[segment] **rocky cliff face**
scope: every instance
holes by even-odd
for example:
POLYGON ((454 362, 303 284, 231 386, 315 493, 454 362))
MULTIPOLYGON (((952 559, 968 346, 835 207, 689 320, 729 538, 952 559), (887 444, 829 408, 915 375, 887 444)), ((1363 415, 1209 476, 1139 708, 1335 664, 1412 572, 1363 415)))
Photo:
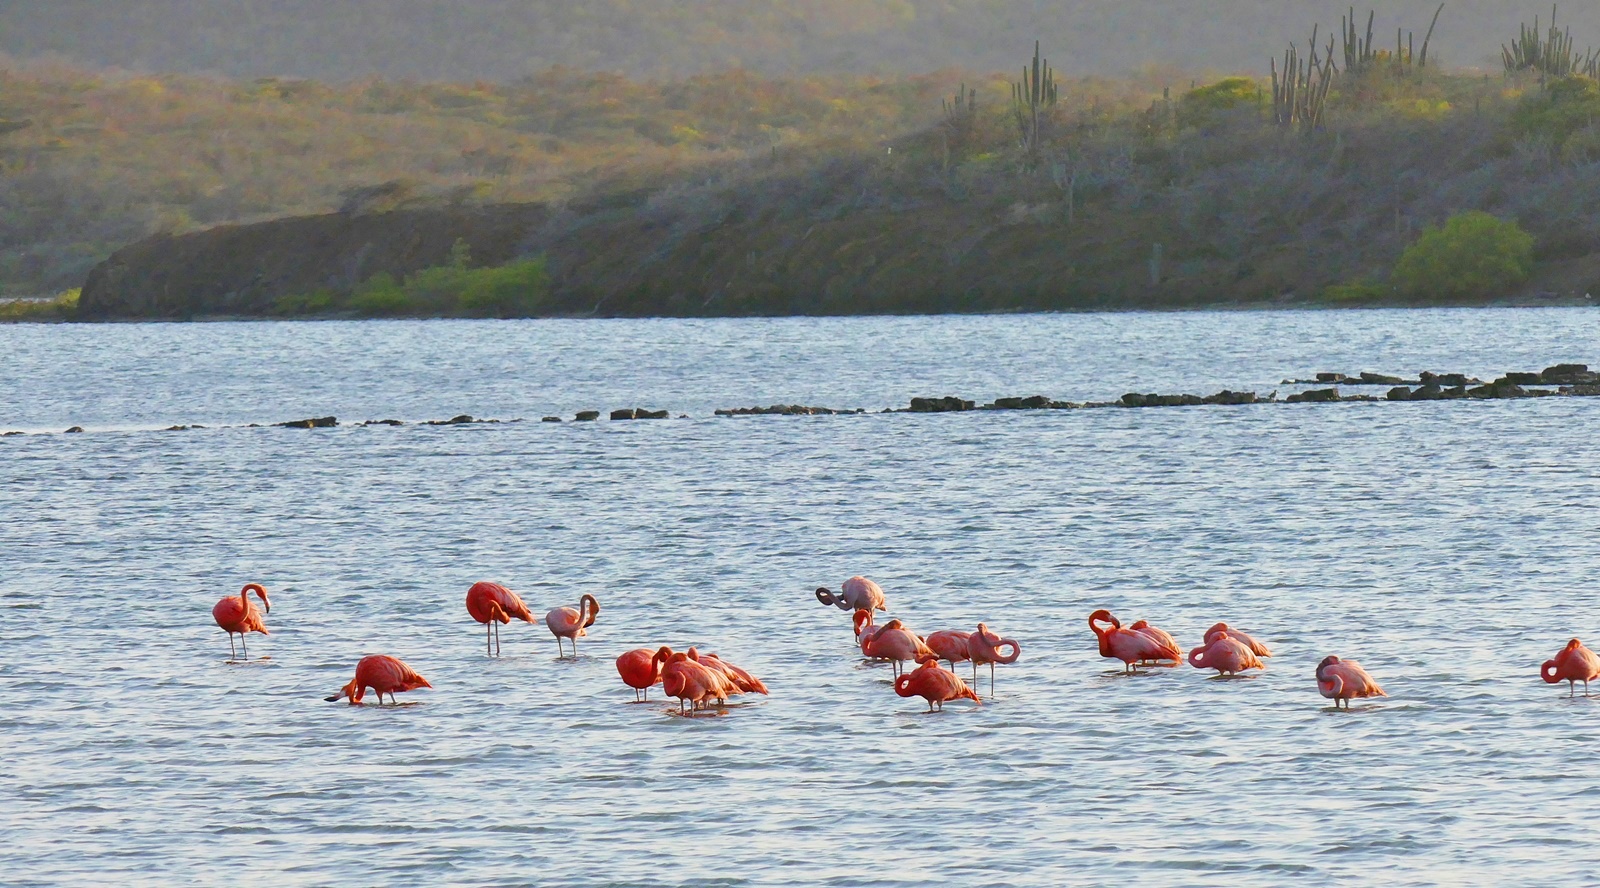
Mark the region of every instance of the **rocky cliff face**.
POLYGON ((308 293, 324 288, 343 291, 380 272, 400 275, 448 262, 457 239, 468 243, 474 263, 499 265, 526 253, 550 214, 542 205, 507 205, 472 209, 407 210, 366 215, 333 214, 275 220, 258 224, 225 226, 182 236, 157 236, 122 249, 92 271, 84 284, 79 311, 84 318, 150 317, 181 318, 210 315, 269 315, 278 297, 308 293))

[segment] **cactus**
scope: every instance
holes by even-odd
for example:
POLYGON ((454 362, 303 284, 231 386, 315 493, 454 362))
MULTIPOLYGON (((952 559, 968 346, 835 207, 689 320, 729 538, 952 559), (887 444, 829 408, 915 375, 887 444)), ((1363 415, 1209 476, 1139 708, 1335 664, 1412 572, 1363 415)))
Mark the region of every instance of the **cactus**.
POLYGON ((1419 54, 1416 49, 1414 33, 1397 27, 1396 44, 1392 53, 1375 49, 1373 37, 1376 10, 1370 10, 1364 38, 1359 35, 1356 28, 1355 7, 1350 7, 1348 15, 1342 18, 1341 34, 1343 46, 1344 71, 1350 74, 1359 74, 1371 69, 1380 62, 1387 61, 1393 62, 1398 73, 1405 73, 1411 68, 1425 69, 1431 39, 1445 4, 1441 3, 1432 18, 1419 54))
POLYGON ((1277 125, 1287 128, 1297 127, 1307 132, 1320 128, 1324 119, 1327 97, 1333 81, 1338 72, 1333 54, 1335 42, 1331 36, 1327 45, 1325 58, 1320 56, 1317 41, 1318 29, 1314 27, 1309 45, 1310 55, 1305 60, 1299 56, 1297 47, 1291 45, 1285 52, 1282 71, 1278 70, 1276 59, 1271 62, 1271 73, 1273 120, 1277 125))
POLYGON ((1012 84, 1012 110, 1021 135, 1022 144, 1030 170, 1037 164, 1041 145, 1041 115, 1057 103, 1058 93, 1053 71, 1046 60, 1041 57, 1040 45, 1037 40, 1031 68, 1024 66, 1022 81, 1012 84))
POLYGON ((1523 71, 1535 71, 1542 83, 1576 74, 1593 77, 1600 72, 1600 51, 1591 50, 1581 53, 1577 51, 1569 28, 1561 30, 1556 23, 1558 7, 1553 5, 1549 29, 1542 34, 1537 16, 1532 26, 1520 24, 1518 38, 1509 45, 1502 44, 1502 57, 1505 73, 1512 74, 1523 71))
POLYGON ((953 99, 942 99, 944 115, 942 126, 944 141, 946 168, 952 159, 960 160, 973 142, 977 124, 976 89, 970 89, 963 83, 953 99))

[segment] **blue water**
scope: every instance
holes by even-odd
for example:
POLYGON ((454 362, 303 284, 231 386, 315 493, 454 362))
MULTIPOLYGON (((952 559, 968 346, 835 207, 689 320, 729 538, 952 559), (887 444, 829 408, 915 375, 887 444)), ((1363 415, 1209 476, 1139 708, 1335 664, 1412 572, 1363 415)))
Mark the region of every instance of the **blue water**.
POLYGON ((713 418, 713 408, 784 402, 877 410, 925 394, 1111 399, 1125 391, 1269 390, 1319 370, 1502 372, 1599 359, 1600 311, 1550 310, 1076 315, 826 320, 399 322, 0 327, 0 431, 88 430, 0 438, 0 733, 0 835, 6 884, 169 884, 984 885, 1586 882, 1600 861, 1589 835, 1600 780, 1588 766, 1600 704, 1539 681, 1537 667, 1574 635, 1600 645, 1594 541, 1600 528, 1600 398, 919 415, 713 418), (922 633, 988 623, 1024 648, 983 702, 927 716, 853 649, 847 616, 810 596, 859 572, 883 584, 893 613, 922 633), (1126 678, 1098 656, 1084 618, 1097 606, 1169 629, 1187 649, 1219 618, 1262 637, 1278 652, 1263 674, 1221 681, 1188 667, 1126 678), (659 696, 636 706, 610 662, 624 649, 661 644, 709 647, 763 677, 773 694, 709 717, 681 718, 659 696), (543 625, 504 627, 505 657, 489 661, 461 599, 476 579, 506 582, 539 613, 592 592, 604 608, 575 661, 560 661, 543 625), (342 419, 528 418, 634 405, 688 414, 672 421, 287 429, 243 426, 332 413, 342 419), (325 703, 364 653, 399 655, 435 684, 382 708, 325 703), (250 580, 272 589, 271 636, 250 636, 250 665, 233 665, 209 607, 250 580), (1334 713, 1316 693, 1312 668, 1327 653, 1360 660, 1391 695, 1334 713))

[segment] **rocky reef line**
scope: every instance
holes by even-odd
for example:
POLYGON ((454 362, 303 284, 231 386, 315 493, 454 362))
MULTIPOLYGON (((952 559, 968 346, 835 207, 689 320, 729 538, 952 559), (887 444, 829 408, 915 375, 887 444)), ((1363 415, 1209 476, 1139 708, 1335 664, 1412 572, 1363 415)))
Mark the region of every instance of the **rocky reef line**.
MULTIPOLYGON (((1284 385, 1325 385, 1328 381, 1357 386, 1393 386, 1383 395, 1341 393, 1338 387, 1308 388, 1280 397, 1276 389, 1264 397, 1255 391, 1222 390, 1211 395, 1144 393, 1130 392, 1113 401, 1062 401, 1039 395, 997 398, 985 404, 957 396, 913 397, 907 407, 874 410, 785 404, 715 409, 713 416, 731 418, 757 416, 827 416, 905 413, 914 414, 1007 411, 1266 405, 1528 399, 1550 397, 1600 397, 1600 374, 1584 364, 1564 363, 1536 372, 1509 372, 1487 383, 1465 374, 1422 372, 1413 380, 1367 372, 1352 376, 1336 373, 1319 373, 1313 380, 1284 380, 1284 385)), ((463 426, 526 422, 523 418, 499 419, 460 414, 447 419, 412 421, 388 418, 342 423, 332 415, 261 424, 252 422, 242 428, 326 429, 339 427, 406 426, 463 426)), ((586 410, 577 412, 571 420, 548 414, 537 421, 552 424, 567 422, 593 423, 605 414, 611 422, 670 419, 671 410, 630 407, 608 411, 586 410)), ((204 425, 174 424, 161 431, 206 430, 204 425)), ((0 432, 0 438, 50 433, 15 431, 0 432)), ((74 425, 62 434, 83 434, 87 429, 74 425)), ((680 412, 678 419, 692 418, 680 412)))

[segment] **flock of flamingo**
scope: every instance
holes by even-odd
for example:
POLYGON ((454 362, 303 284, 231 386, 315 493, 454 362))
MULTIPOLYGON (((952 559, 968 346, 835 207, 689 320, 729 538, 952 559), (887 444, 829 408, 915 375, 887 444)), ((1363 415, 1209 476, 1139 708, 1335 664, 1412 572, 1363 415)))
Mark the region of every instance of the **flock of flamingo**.
MULTIPOLYGON (((1015 663, 1022 651, 1017 641, 996 635, 981 621, 974 632, 947 630, 920 637, 897 618, 877 626, 874 614, 889 609, 882 589, 873 581, 857 575, 845 581, 837 594, 824 587, 814 592, 819 603, 851 612, 856 641, 864 658, 892 663, 895 692, 902 697, 922 697, 932 713, 948 702, 965 699, 981 705, 982 699, 954 670, 957 663, 970 662, 975 686, 978 666, 988 664, 991 673, 990 694, 994 693, 994 665, 1015 663)), ((1177 667, 1184 662, 1228 676, 1262 668, 1273 653, 1265 644, 1221 621, 1205 632, 1204 643, 1184 656, 1173 636, 1141 620, 1126 627, 1108 611, 1101 608, 1087 619, 1102 657, 1122 661, 1125 673, 1152 666, 1177 667)), ((630 650, 615 659, 619 676, 635 693, 636 702, 647 702, 649 689, 659 683, 667 696, 679 699, 679 711, 693 713, 745 693, 769 694, 765 685, 747 671, 695 647, 679 652, 663 646, 630 650)), ((358 661, 353 679, 327 700, 360 704, 370 688, 382 706, 384 696, 433 686, 425 678, 395 656, 373 654, 358 661)), ((468 615, 485 626, 486 655, 499 656, 499 625, 518 619, 533 624, 534 614, 516 593, 497 583, 477 582, 466 593, 468 615)), ((271 608, 266 588, 250 582, 235 596, 223 597, 211 610, 216 624, 229 634, 230 661, 240 656, 248 633, 270 634, 263 619, 271 608), (248 598, 252 592, 260 599, 260 609, 248 598), (235 649, 233 635, 241 636, 235 649)), ((1350 700, 1388 695, 1357 662, 1327 655, 1314 671, 1319 694, 1348 710, 1350 700)), ((1546 683, 1569 682, 1569 696, 1576 696, 1576 685, 1600 679, 1600 656, 1574 638, 1539 670, 1546 683)), ((602 609, 593 595, 584 594, 576 607, 560 606, 547 612, 543 621, 558 643, 558 658, 566 658, 566 639, 577 657, 577 638, 585 637, 602 609)))

